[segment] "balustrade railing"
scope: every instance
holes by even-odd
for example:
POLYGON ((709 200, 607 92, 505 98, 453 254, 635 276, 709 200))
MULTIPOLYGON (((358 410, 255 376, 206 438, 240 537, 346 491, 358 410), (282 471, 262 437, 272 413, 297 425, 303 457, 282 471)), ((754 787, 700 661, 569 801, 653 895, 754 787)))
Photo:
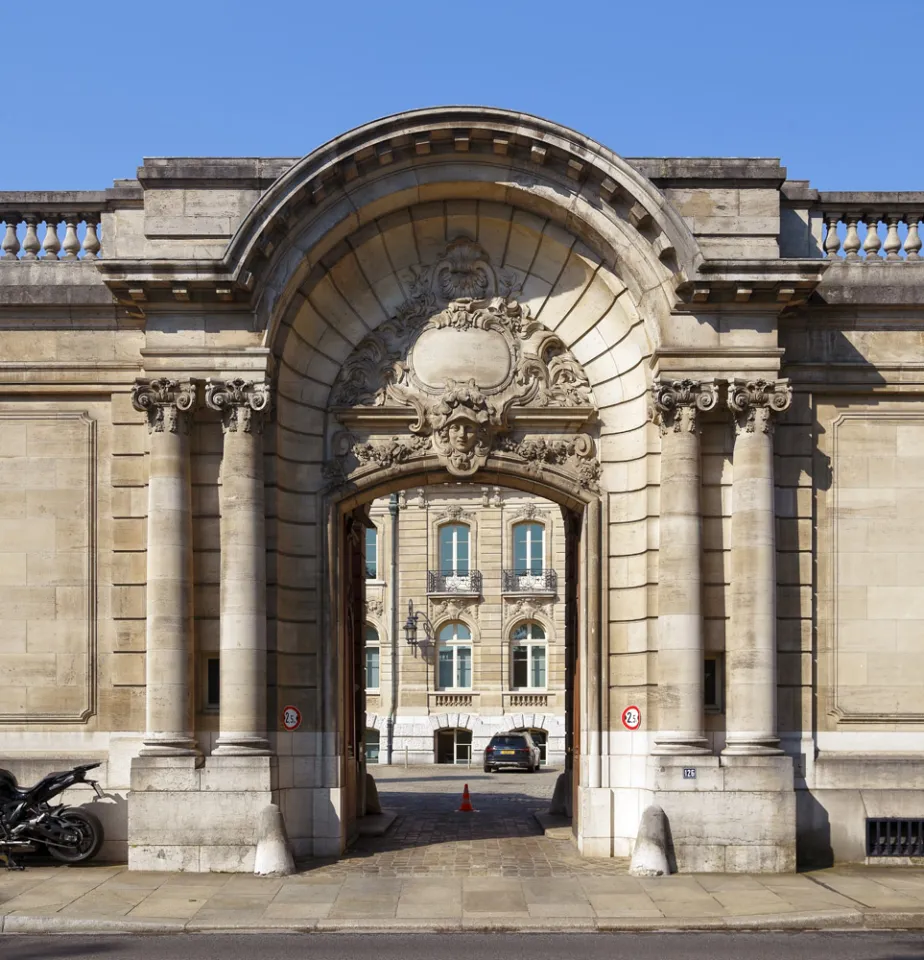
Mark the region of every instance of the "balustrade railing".
POLYGON ((89 191, 64 193, 12 193, 0 194, 0 222, 3 226, 0 248, 0 262, 21 261, 54 261, 95 260, 100 256, 101 246, 100 224, 106 201, 103 194, 89 191))
POLYGON ((503 569, 502 574, 502 592, 507 593, 553 594, 557 591, 557 572, 553 569, 547 569, 530 572, 522 570, 503 569))
POLYGON ((920 261, 922 247, 921 224, 924 219, 924 194, 885 194, 878 203, 876 194, 824 194, 820 195, 824 227, 823 248, 827 259, 851 262, 861 262, 871 265, 893 262, 907 262, 920 261))
POLYGON ((428 571, 428 594, 460 594, 481 595, 483 579, 480 571, 471 571, 465 574, 444 573, 435 571, 428 571))
POLYGON ((547 693, 527 693, 514 692, 504 694, 505 708, 509 709, 526 708, 544 708, 549 707, 554 699, 554 696, 547 693))

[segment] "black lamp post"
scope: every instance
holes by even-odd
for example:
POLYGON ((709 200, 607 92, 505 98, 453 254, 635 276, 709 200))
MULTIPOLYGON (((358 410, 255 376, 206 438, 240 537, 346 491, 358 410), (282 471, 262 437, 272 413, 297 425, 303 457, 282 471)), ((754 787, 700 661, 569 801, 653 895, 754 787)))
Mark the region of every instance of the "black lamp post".
POLYGON ((433 638, 433 630, 432 625, 427 616, 421 611, 414 611, 412 601, 408 600, 408 615, 404 625, 405 638, 409 646, 416 647, 421 643, 417 638, 418 621, 422 621, 424 627, 425 641, 430 642, 433 638))

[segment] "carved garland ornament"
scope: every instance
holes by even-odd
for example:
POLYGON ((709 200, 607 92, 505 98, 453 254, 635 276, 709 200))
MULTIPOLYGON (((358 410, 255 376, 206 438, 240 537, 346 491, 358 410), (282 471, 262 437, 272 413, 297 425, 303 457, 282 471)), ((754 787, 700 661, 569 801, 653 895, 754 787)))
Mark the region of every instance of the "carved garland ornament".
POLYGON ((411 295, 394 316, 361 341, 333 384, 330 401, 341 421, 349 424, 351 411, 382 407, 382 413, 410 414, 409 436, 361 440, 347 430, 335 436, 324 473, 332 486, 344 482, 356 470, 367 466, 390 467, 415 457, 434 455, 453 476, 469 478, 484 466, 493 451, 515 456, 537 472, 544 466, 556 466, 573 475, 579 485, 594 490, 600 474, 589 435, 498 442, 501 435, 510 434, 517 410, 530 409, 533 422, 542 422, 541 408, 584 410, 577 422, 592 417, 594 402, 589 382, 581 367, 557 336, 532 318, 528 307, 514 300, 518 280, 513 273, 497 273, 480 244, 465 238, 451 242, 437 264, 415 268, 403 279, 411 295), (358 466, 348 469, 345 462, 352 456, 358 466))
POLYGON ((441 620, 458 620, 463 614, 477 620, 479 619, 479 610, 480 598, 473 597, 467 598, 459 598, 431 600, 431 620, 435 623, 441 620))

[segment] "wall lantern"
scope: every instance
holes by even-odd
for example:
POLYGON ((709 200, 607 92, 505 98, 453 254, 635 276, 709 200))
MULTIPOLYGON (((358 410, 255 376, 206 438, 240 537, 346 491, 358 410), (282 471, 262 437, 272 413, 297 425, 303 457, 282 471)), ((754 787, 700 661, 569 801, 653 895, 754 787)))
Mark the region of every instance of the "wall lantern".
POLYGON ((433 638, 433 630, 432 625, 427 616, 421 611, 414 611, 412 601, 408 600, 408 615, 404 625, 405 638, 408 644, 413 647, 417 647, 420 642, 417 637, 418 625, 418 621, 422 621, 424 629, 425 642, 430 642, 433 638))

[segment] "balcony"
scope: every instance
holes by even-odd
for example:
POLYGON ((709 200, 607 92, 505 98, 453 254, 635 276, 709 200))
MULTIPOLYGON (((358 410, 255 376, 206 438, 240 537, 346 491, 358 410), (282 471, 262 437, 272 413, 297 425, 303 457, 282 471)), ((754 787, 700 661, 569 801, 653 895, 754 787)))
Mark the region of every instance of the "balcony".
POLYGON ((471 571, 465 574, 442 573, 435 571, 428 571, 428 585, 427 589, 428 595, 459 595, 480 596, 482 592, 482 575, 480 571, 471 571))
POLYGON ((509 594, 552 595, 557 592, 557 572, 553 569, 540 570, 534 573, 515 570, 504 569, 502 573, 502 593, 509 594))

